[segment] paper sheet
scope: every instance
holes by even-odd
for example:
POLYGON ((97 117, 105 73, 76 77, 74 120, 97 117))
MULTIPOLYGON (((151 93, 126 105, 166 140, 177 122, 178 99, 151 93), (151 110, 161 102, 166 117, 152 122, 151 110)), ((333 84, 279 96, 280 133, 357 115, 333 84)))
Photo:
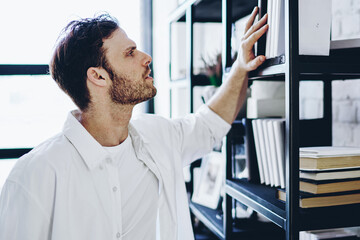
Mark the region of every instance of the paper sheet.
POLYGON ((331 18, 331 1, 327 0, 299 0, 299 55, 319 55, 328 56, 330 49, 330 40, 331 18))

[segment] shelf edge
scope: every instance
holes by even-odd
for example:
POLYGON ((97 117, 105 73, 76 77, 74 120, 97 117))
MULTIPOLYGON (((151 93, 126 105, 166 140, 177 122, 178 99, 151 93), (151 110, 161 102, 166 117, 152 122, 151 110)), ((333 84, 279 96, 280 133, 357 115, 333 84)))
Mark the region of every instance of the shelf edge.
POLYGON ((218 237, 221 239, 225 239, 225 237, 223 231, 220 229, 214 224, 210 221, 209 220, 194 204, 190 203, 190 208, 193 213, 206 227, 218 237))
POLYGON ((227 195, 228 194, 232 197, 249 207, 253 209, 257 212, 263 215, 271 221, 280 227, 284 229, 286 228, 286 218, 277 213, 276 213, 265 207, 256 201, 245 194, 239 191, 234 187, 228 184, 228 180, 227 183, 225 187, 225 191, 227 195))

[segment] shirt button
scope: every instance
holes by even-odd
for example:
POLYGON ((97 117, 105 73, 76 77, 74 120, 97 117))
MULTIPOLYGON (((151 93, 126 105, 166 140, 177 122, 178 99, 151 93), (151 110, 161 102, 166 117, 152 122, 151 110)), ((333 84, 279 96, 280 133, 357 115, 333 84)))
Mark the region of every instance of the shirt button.
POLYGON ((101 170, 103 170, 103 166, 100 165, 99 168, 101 170))
POLYGON ((106 158, 106 161, 109 165, 111 162, 111 158, 106 158))
POLYGON ((119 232, 116 234, 117 239, 118 238, 120 238, 120 236, 121 236, 119 232))
POLYGON ((113 187, 113 192, 116 192, 117 191, 117 187, 113 187))

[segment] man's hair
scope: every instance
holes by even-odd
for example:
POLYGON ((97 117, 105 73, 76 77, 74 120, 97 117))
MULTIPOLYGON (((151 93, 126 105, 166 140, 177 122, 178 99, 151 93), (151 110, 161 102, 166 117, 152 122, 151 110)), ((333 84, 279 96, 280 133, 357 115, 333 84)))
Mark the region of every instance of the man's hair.
POLYGON ((63 33, 56 48, 50 63, 50 72, 52 77, 64 92, 68 94, 79 108, 84 111, 89 107, 90 99, 90 95, 87 86, 87 70, 91 67, 101 67, 108 68, 108 64, 106 58, 106 49, 103 48, 103 41, 111 37, 112 33, 120 27, 117 20, 107 14, 103 14, 93 18, 89 18, 72 21, 64 28, 63 33))

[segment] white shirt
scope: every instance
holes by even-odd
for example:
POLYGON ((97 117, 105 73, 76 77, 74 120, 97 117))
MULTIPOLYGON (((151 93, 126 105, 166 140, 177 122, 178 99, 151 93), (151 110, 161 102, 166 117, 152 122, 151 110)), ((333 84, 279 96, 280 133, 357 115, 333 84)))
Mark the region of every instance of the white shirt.
POLYGON ((148 168, 146 164, 137 158, 132 143, 131 138, 129 135, 120 145, 112 147, 104 147, 111 157, 111 161, 109 160, 109 164, 105 164, 104 171, 107 171, 110 184, 113 186, 115 207, 121 207, 121 209, 117 210, 118 214, 117 228, 120 229, 121 239, 126 240, 143 239, 156 240, 156 225, 159 194, 152 194, 159 191, 159 182, 155 174, 148 168))
MULTIPOLYGON (((113 198, 113 186, 109 183, 107 173, 101 167, 109 156, 105 150, 86 130, 76 119, 73 115, 69 114, 62 133, 46 141, 19 159, 9 176, 3 188, 0 198, 0 240, 41 240, 45 239, 60 240, 100 240, 121 239, 121 227, 117 225, 118 219, 118 207, 113 198)), ((147 166, 156 176, 159 181, 159 191, 151 193, 159 196, 158 212, 159 216, 160 240, 194 240, 183 174, 183 167, 211 151, 215 142, 220 141, 231 126, 204 105, 197 113, 178 120, 170 120, 154 115, 145 114, 133 119, 129 125, 129 133, 137 158, 144 162, 147 166)))

